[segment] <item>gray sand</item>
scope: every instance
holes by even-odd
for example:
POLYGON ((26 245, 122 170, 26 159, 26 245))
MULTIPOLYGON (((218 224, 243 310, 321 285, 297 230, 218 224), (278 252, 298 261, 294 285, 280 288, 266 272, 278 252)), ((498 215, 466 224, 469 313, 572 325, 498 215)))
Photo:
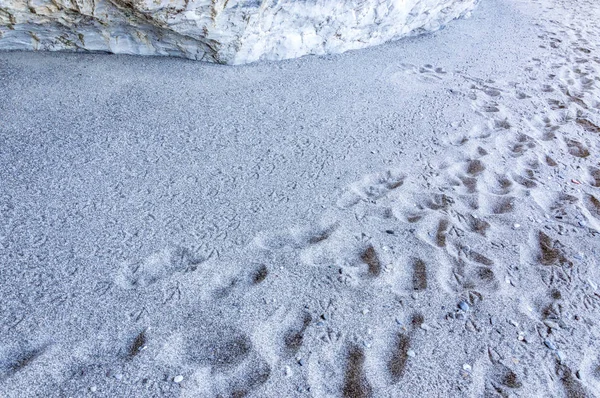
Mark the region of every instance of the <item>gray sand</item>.
POLYGON ((177 59, 75 54, 0 53, 0 397, 600 397, 600 156, 600 5, 590 0, 484 0, 469 20, 458 21, 437 33, 341 55, 227 67, 177 59))

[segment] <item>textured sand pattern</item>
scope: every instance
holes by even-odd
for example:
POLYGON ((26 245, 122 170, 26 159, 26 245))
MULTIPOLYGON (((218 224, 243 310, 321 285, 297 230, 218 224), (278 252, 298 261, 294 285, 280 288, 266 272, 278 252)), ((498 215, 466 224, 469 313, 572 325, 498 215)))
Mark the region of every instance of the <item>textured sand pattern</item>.
POLYGON ((436 34, 344 55, 223 69, 179 60, 14 53, 0 55, 1 114, 0 191, 0 294, 0 391, 7 397, 52 396, 315 397, 600 397, 600 267, 600 3, 582 0, 490 0, 482 3, 479 13, 436 34), (119 81, 106 78, 119 69, 119 81))

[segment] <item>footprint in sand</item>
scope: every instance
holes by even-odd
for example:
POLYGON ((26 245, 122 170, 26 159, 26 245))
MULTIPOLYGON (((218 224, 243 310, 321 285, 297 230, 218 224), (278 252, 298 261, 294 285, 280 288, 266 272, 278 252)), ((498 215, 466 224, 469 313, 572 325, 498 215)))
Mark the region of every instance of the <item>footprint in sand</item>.
POLYGON ((0 357, 0 378, 9 377, 33 365, 48 349, 49 345, 46 344, 38 346, 26 347, 16 350, 5 350, 0 357))
POLYGON ((376 200, 384 196, 390 192, 402 186, 405 176, 402 172, 395 170, 389 170, 385 172, 367 175, 361 180, 350 185, 342 194, 337 203, 338 207, 345 209, 353 206, 362 201, 371 201, 376 200))
POLYGON ((189 328, 184 332, 184 341, 182 349, 184 363, 189 367, 207 375, 209 378, 203 378, 204 390, 210 391, 210 396, 223 397, 243 397, 251 393, 267 382, 271 375, 271 368, 256 351, 250 337, 233 326, 216 322, 213 318, 193 329, 189 328))
POLYGON ((588 168, 588 178, 589 184, 593 186, 594 187, 600 188, 600 169, 596 167, 591 166, 589 167, 588 168))
POLYGON ((567 146, 568 150, 568 153, 573 156, 580 158, 586 158, 591 155, 587 147, 579 141, 570 139, 566 139, 565 142, 567 146))
POLYGON ((177 247, 175 248, 168 248, 150 255, 140 262, 130 263, 123 265, 115 277, 115 283, 125 289, 132 289, 151 285, 162 279, 166 278, 176 272, 194 271, 198 265, 205 261, 206 258, 194 255, 192 252, 184 248, 177 247))

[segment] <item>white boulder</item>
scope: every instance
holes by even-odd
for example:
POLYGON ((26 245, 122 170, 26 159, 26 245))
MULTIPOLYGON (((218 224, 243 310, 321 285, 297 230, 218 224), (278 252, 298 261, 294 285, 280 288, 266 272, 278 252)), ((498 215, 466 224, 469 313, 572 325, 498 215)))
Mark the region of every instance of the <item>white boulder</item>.
POLYGON ((262 60, 277 60, 298 57, 309 54, 337 53, 379 44, 413 34, 438 29, 453 19, 467 15, 480 0, 189 0, 0 0, 0 50, 54 50, 99 51, 123 54, 156 55, 168 55, 228 64, 239 64, 262 60))

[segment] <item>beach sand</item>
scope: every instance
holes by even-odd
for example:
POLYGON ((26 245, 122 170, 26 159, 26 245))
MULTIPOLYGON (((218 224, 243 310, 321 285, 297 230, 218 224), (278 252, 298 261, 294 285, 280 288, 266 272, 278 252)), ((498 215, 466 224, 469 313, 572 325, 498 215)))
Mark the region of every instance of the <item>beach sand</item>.
POLYGON ((590 0, 483 0, 470 19, 457 21, 438 32, 345 54, 228 67, 178 59, 83 54, 0 52, 0 397, 600 397, 600 4, 590 0))

